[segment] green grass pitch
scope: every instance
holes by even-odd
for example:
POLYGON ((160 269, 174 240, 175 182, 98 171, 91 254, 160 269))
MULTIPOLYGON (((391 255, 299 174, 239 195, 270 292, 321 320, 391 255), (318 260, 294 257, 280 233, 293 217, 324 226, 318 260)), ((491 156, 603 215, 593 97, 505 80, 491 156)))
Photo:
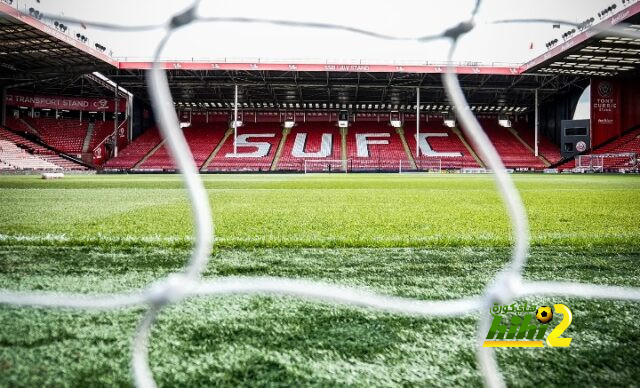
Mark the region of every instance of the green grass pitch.
MULTIPOLYGON (((509 261, 511 238, 507 217, 490 175, 337 174, 325 175, 204 175, 216 225, 216 248, 204 276, 211 279, 221 276, 281 276, 312 279, 367 288, 395 295, 434 300, 481 294, 488 281, 509 261)), ((160 386, 379 386, 482 385, 474 354, 474 335, 478 314, 456 319, 415 318, 328 305, 284 297, 241 296, 195 299, 170 307, 161 316, 151 335, 150 365, 160 386)), ((192 238, 190 211, 179 176, 171 175, 70 176, 58 181, 44 181, 35 176, 0 176, 0 288, 16 290, 45 290, 104 293, 139 288, 182 268, 189 255, 192 238)), ((532 254, 523 276, 527 279, 572 281, 640 287, 640 176, 577 175, 513 175, 527 208, 531 229, 532 254)), ((0 386, 131 386, 130 340, 142 311, 138 308, 107 312, 0 307, 0 386)), ((498 349, 498 362, 509 386, 572 385, 581 386, 636 385, 640 375, 640 306, 632 303, 561 298, 526 298, 530 304, 564 303, 573 310, 573 323, 565 335, 574 338, 570 348, 498 349)))

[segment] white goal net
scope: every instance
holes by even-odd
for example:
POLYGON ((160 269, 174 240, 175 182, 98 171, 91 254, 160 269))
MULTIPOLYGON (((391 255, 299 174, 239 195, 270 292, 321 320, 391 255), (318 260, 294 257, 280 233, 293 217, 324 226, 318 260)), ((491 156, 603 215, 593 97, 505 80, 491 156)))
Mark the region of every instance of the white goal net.
MULTIPOLYGON (((200 1, 194 0, 190 7, 170 17, 163 24, 150 27, 165 30, 165 35, 156 48, 152 68, 148 71, 149 93, 159 127, 188 191, 195 228, 194 250, 184 269, 135 290, 104 294, 73 293, 13 290, 0 288, 0 305, 46 308, 71 308, 87 310, 110 310, 136 307, 145 310, 133 335, 131 368, 134 382, 139 387, 156 387, 149 361, 149 339, 157 317, 167 307, 178 304, 189 298, 254 294, 285 295, 324 303, 427 318, 448 318, 464 316, 466 321, 477 319, 475 346, 478 367, 488 387, 505 387, 494 350, 481 345, 491 325, 490 307, 529 296, 553 295, 567 297, 625 300, 640 302, 640 288, 622 287, 560 281, 531 280, 521 275, 528 259, 530 237, 527 213, 519 193, 496 150, 473 115, 453 67, 442 67, 442 79, 447 97, 467 137, 474 142, 493 177, 506 210, 512 233, 513 248, 510 260, 479 294, 438 300, 403 297, 334 283, 279 277, 256 277, 202 276, 210 259, 215 237, 209 197, 179 123, 166 72, 160 60, 164 47, 177 29, 196 22, 229 22, 228 18, 213 16, 204 17, 198 12, 200 1)), ((439 34, 413 37, 391 36, 350 26, 292 20, 277 20, 240 17, 238 22, 260 24, 268 23, 290 28, 306 28, 338 30, 379 39, 423 42, 440 39, 449 45, 448 61, 452 62, 459 39, 475 28, 474 18, 482 1, 478 0, 473 8, 462 15, 457 23, 439 34)), ((306 160, 305 171, 345 171, 352 168, 349 160, 346 165, 340 160, 306 160)), ((639 31, 619 25, 608 25, 607 30, 632 39, 640 39, 639 31)), ((598 156, 588 164, 604 170, 614 158, 598 156)), ((79 21, 60 15, 44 15, 48 19, 79 25, 79 21)), ((82 25, 98 26, 103 29, 122 30, 122 26, 84 21, 82 25)), ((147 25, 128 27, 129 31, 150 29, 147 25)), ((626 163, 638 159, 629 157, 620 161, 626 169, 626 163)), ((587 163, 587 159, 579 158, 578 163, 587 163)), ((152 332, 160 335, 162 329, 152 332)))
POLYGON ((638 168, 638 158, 636 153, 630 153, 617 153, 599 154, 579 155, 576 159, 576 164, 575 168, 576 172, 621 172, 636 171, 638 168))
POLYGON ((420 159, 416 159, 412 162, 407 160, 400 160, 398 163, 398 173, 417 172, 429 172, 440 173, 442 170, 442 160, 439 158, 433 157, 435 158, 425 158, 425 160, 420 159))
POLYGON ((438 157, 422 157, 415 160, 417 171, 428 172, 433 172, 440 173, 442 170, 442 159, 438 157))
POLYGON ((332 159, 327 160, 321 159, 314 160, 304 160, 304 173, 321 173, 342 172, 346 173, 348 169, 349 164, 350 160, 332 159))

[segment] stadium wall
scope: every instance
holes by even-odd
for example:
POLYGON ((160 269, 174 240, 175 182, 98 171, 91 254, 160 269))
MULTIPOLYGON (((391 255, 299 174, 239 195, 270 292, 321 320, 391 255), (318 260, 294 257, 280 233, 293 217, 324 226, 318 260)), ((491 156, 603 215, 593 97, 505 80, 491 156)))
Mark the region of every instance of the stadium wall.
POLYGON ((620 79, 591 79, 591 115, 592 147, 595 148, 621 135, 630 129, 637 126, 640 122, 640 89, 640 82, 620 79))
POLYGON ((624 82, 621 94, 621 109, 623 113, 621 118, 622 126, 621 130, 624 132, 632 128, 637 127, 640 123, 640 82, 634 81, 636 82, 624 82))
MULTIPOLYGON (((588 85, 588 81, 571 87, 566 93, 558 95, 554 98, 541 104, 539 110, 540 133, 552 140, 554 144, 559 145, 561 141, 561 121, 571 119, 575 111, 580 97, 583 91, 588 85)), ((534 112, 530 112, 529 122, 534 123, 534 112)))
POLYGON ((133 101, 132 112, 132 124, 131 133, 132 139, 136 138, 142 133, 150 126, 153 121, 148 118, 151 114, 149 109, 144 102, 143 102, 138 98, 134 97, 133 101))
POLYGON ((621 116, 622 118, 621 93, 622 85, 619 80, 605 79, 600 79, 595 78, 591 80, 591 142, 592 148, 597 147, 607 141, 621 134, 622 129, 621 116))

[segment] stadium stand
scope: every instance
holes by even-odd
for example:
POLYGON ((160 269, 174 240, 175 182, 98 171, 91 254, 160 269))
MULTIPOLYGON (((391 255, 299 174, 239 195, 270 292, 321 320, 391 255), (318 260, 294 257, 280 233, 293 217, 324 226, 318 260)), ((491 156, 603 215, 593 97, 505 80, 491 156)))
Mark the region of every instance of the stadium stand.
POLYGON ((114 130, 114 123, 111 119, 107 121, 96 121, 94 124, 94 130, 90 141, 88 150, 91 151, 99 144, 109 135, 113 134, 114 130))
POLYGON ((254 144, 261 143, 264 147, 260 148, 255 146, 245 146, 239 145, 237 151, 239 155, 247 155, 254 154, 257 156, 239 157, 233 157, 233 137, 228 137, 215 156, 206 168, 207 171, 267 171, 271 168, 279 142, 282 136, 282 127, 280 123, 248 123, 238 129, 239 143, 242 143, 242 135, 258 135, 255 137, 248 136, 247 141, 254 144))
MULTIPOLYGON (((439 154, 446 153, 457 153, 462 156, 449 156, 435 155, 433 156, 441 159, 441 169, 479 168, 480 167, 473 156, 455 133, 441 122, 421 122, 420 131, 422 134, 431 133, 445 134, 447 136, 431 136, 426 139, 432 150, 439 154)), ((428 165, 427 161, 429 157, 425 158, 423 152, 426 150, 421 150, 421 158, 416 157, 416 122, 406 122, 404 126, 406 140, 410 150, 419 169, 423 166, 428 165)))
POLYGON ((81 157, 83 143, 86 136, 88 123, 87 121, 79 121, 75 119, 59 119, 44 117, 42 118, 25 118, 25 121, 39 132, 41 138, 45 143, 62 152, 75 155, 81 157))
POLYGON ((4 128, 0 128, 0 139, 6 140, 11 142, 30 153, 39 158, 62 168, 68 171, 83 171, 87 170, 87 167, 68 159, 62 157, 56 152, 21 136, 18 134, 4 128))
POLYGON ((361 122, 357 123, 353 123, 348 132, 347 139, 347 158, 351 160, 350 169, 354 171, 397 171, 401 162, 406 165, 409 163, 409 159, 396 129, 385 123, 367 122, 361 122), (369 136, 365 141, 364 134, 377 134, 374 136, 369 136))
POLYGON ((301 123, 295 126, 288 135, 278 162, 277 169, 284 171, 304 171, 304 160, 337 160, 341 159, 341 135, 336 123, 326 122, 319 123, 301 123), (331 144, 328 155, 324 156, 316 155, 321 151, 323 138, 325 134, 331 135, 331 144), (298 151, 303 151, 310 156, 295 156, 294 148, 298 151), (296 148, 296 140, 299 144, 296 148))
MULTIPOLYGON (((559 163, 562 159, 559 146, 555 145, 550 139, 543 134, 539 134, 538 139, 538 148, 539 154, 552 164, 559 163)), ((527 123, 523 122, 514 123, 513 124, 513 129, 517 131, 518 135, 534 150, 535 138, 535 129, 527 123)))
POLYGON ((544 163, 539 159, 511 133, 509 129, 499 126, 497 120, 493 119, 481 119, 480 122, 489 138, 498 152, 506 168, 523 169, 541 169, 545 168, 544 163))
POLYGON ((157 128, 153 127, 148 129, 119 152, 117 157, 109 159, 105 164, 104 167, 108 169, 131 169, 147 155, 152 150, 161 142, 161 138, 157 128))
MULTIPOLYGON (((416 158, 415 122, 409 121, 405 123, 404 134, 411 158, 407 154, 400 134, 386 123, 361 121, 353 123, 347 133, 347 149, 348 169, 355 171, 397 171, 401 162, 404 169, 411 169, 414 160, 419 170, 433 162, 433 158, 424 157, 416 158), (382 134, 365 138, 364 134, 382 134)), ((304 159, 341 160, 341 137, 339 128, 332 122, 312 122, 299 124, 291 129, 285 140, 275 168, 281 171, 304 171, 304 159), (331 150, 328 156, 311 155, 307 157, 294 155, 296 140, 306 136, 303 152, 312 153, 320 151, 323 133, 330 134, 332 139, 331 150)), ((97 121, 91 124, 70 119, 36 118, 19 119, 12 117, 7 122, 19 131, 33 133, 28 125, 37 128, 43 142, 55 149, 76 155, 82 154, 83 145, 91 151, 113 131, 113 121, 97 121)), ((259 136, 247 139, 249 143, 262 143, 268 145, 265 155, 249 157, 231 157, 233 150, 233 137, 228 137, 203 171, 267 171, 271 169, 282 137, 281 123, 247 123, 237 131, 239 135, 254 134, 259 136)), ((521 141, 533 146, 533 129, 525 123, 515 123, 514 128, 521 140, 508 129, 499 126, 495 119, 481 119, 483 127, 508 168, 529 169, 542 169, 546 165, 521 141)), ((119 152, 118 157, 108 160, 104 167, 108 169, 175 170, 174 164, 165 146, 155 149, 162 140, 156 128, 152 127, 119 152)), ((480 166, 470 151, 453 130, 438 122, 426 122, 421 125, 421 133, 437 133, 445 136, 429 136, 428 144, 440 160, 442 169, 476 168, 480 166), (462 156, 441 155, 442 153, 457 154, 462 156)), ((202 166, 223 138, 228 126, 226 122, 207 123, 195 121, 184 132, 198 167, 202 166)), ((74 169, 80 165, 59 157, 55 152, 11 132, 10 139, 23 148, 67 169, 74 169)), ((552 164, 562 160, 558 148, 546 137, 540 136, 540 154, 552 164)), ((626 149, 637 149, 629 139, 634 138, 631 133, 618 140, 620 144, 629 142, 626 148, 618 146, 618 142, 609 143, 601 152, 622 152, 626 149)), ((239 153, 243 154, 260 151, 256 147, 239 145, 239 153)), ((574 167, 568 164, 564 168, 574 167)))
POLYGON ((23 149, 19 147, 13 142, 6 140, 0 140, 0 160, 3 164, 17 169, 28 170, 62 170, 62 167, 56 165, 28 153, 23 149))
POLYGON ((628 132, 624 134, 620 137, 611 141, 611 142, 606 143, 593 152, 595 153, 601 154, 610 153, 626 153, 631 152, 636 153, 640 153, 640 128, 637 128, 628 132))
MULTIPOLYGON (((197 167, 200 168, 207 158, 222 139, 227 129, 227 123, 216 123, 206 124, 198 123, 184 129, 184 134, 193 155, 197 167)), ((174 170, 175 166, 167 147, 163 145, 139 166, 140 169, 153 169, 174 170)))
MULTIPOLYGON (((640 128, 636 128, 627 132, 621 136, 612 140, 587 153, 596 154, 618 154, 631 153, 640 154, 640 128)), ((607 159, 602 169, 617 169, 635 167, 628 165, 629 159, 628 157, 620 157, 618 158, 612 157, 607 159)), ((558 166, 558 169, 562 171, 567 170, 573 170, 576 166, 576 160, 572 159, 558 166)))
POLYGON ((8 171, 16 169, 12 166, 0 160, 0 171, 8 171))
POLYGON ((39 134, 36 130, 21 119, 12 116, 8 116, 6 120, 6 125, 10 128, 17 132, 22 133, 31 133, 35 135, 39 136, 39 134))

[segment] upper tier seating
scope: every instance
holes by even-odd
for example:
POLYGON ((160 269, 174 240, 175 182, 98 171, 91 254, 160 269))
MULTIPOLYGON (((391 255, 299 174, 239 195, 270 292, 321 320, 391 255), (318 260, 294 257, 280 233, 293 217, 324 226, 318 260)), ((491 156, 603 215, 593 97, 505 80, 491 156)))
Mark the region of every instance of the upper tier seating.
MULTIPOLYGON (((209 124, 194 124, 190 127, 184 128, 184 134, 194 158, 197 167, 200 168, 205 161, 222 139, 227 129, 227 123, 218 122, 209 124)), ((143 163, 138 167, 141 169, 176 169, 175 164, 166 145, 163 145, 151 156, 143 163)))
MULTIPOLYGON (((325 122, 327 123, 299 123, 292 129, 287 138, 276 169, 286 171, 304 171, 305 160, 332 160, 336 161, 341 159, 341 138, 340 131, 336 123, 325 122), (322 150, 323 135, 325 139, 330 139, 330 144, 327 142, 324 147, 328 154, 324 156, 320 153, 322 150), (297 147, 296 145, 296 139, 299 139, 297 147)), ((341 162, 331 162, 331 168, 335 168, 337 164, 341 165, 341 162)), ((319 164, 315 167, 324 170, 325 165, 319 164)))
POLYGON ((545 167, 544 163, 539 159, 526 147, 506 128, 500 126, 495 119, 481 119, 480 122, 484 130, 500 156, 506 168, 515 168, 542 169, 545 167))
POLYGON ((6 140, 0 140, 0 160, 5 165, 11 166, 16 169, 37 170, 62 170, 62 167, 56 165, 28 153, 23 149, 19 147, 13 142, 6 140))
MULTIPOLYGON (((439 158, 441 162, 441 169, 448 169, 476 168, 480 167, 472 155, 457 135, 440 121, 436 122, 421 122, 420 127, 421 137, 428 133, 435 133, 439 136, 427 136, 426 141, 431 150, 439 154, 432 157, 439 158), (462 156, 455 156, 450 154, 459 154, 462 156), (446 136, 439 135, 444 133, 446 136)), ((423 153, 427 150, 421 149, 419 158, 416 157, 416 122, 406 122, 404 126, 406 140, 410 150, 419 169, 428 169, 432 164, 429 157, 423 153)))
POLYGON ((347 140, 347 158, 351 160, 349 168, 353 170, 398 170, 402 161, 404 167, 408 166, 409 161, 400 137, 397 133, 396 129, 385 123, 365 122, 357 122, 351 124, 348 131, 347 140), (380 134, 377 136, 369 136, 365 142, 364 137, 357 135, 380 134), (359 154, 357 138, 362 138, 360 145, 361 147, 359 154))
POLYGON ((282 127, 280 123, 247 123, 238 129, 238 136, 253 134, 259 136, 246 138, 249 144, 255 144, 260 143, 259 147, 248 145, 246 146, 240 145, 242 138, 238 139, 238 146, 237 148, 238 156, 254 154, 256 156, 233 157, 233 136, 229 136, 209 165, 207 171, 269 171, 282 135, 282 127))
POLYGON ((79 121, 75 119, 59 119, 44 117, 42 118, 24 118, 30 125, 37 129, 43 142, 60 151, 79 156, 82 154, 82 146, 87 133, 88 121, 79 121))
MULTIPOLYGON (((550 139, 543 134, 539 133, 538 140, 538 152, 552 164, 557 163, 562 160, 559 146, 555 145, 550 139)), ((534 145, 535 143, 535 128, 528 124, 523 122, 513 123, 513 127, 518 133, 521 138, 533 149, 535 149, 534 145)))
POLYGON ((119 151, 118 156, 110 159, 104 165, 105 168, 120 169, 131 169, 146 155, 156 146, 160 143, 161 138, 157 128, 153 127, 148 129, 129 144, 126 147, 119 151))

